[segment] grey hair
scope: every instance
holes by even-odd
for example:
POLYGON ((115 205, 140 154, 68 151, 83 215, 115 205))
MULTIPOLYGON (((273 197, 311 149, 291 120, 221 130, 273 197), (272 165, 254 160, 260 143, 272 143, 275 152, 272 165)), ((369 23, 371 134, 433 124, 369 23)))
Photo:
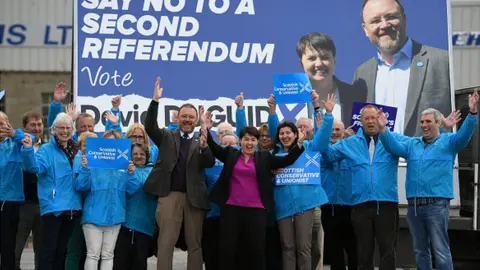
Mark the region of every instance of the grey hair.
POLYGON ((73 122, 71 118, 65 113, 59 113, 56 117, 52 124, 51 130, 52 128, 52 134, 53 132, 53 128, 59 126, 57 125, 65 124, 70 125, 72 128, 72 135, 73 133, 73 122))
POLYGON ((371 104, 367 104, 369 105, 365 105, 362 109, 361 107, 360 114, 360 116, 362 116, 365 109, 376 109, 374 110, 379 111, 379 108, 376 106, 371 104))
POLYGON ((7 114, 2 111, 0 111, 0 118, 4 118, 8 120, 8 118, 7 114))
POLYGON ((442 119, 442 114, 436 109, 433 108, 429 108, 425 110, 421 113, 422 116, 428 114, 433 114, 435 122, 441 121, 442 119))
POLYGON ((305 117, 300 117, 297 121, 298 124, 298 121, 303 120, 307 120, 313 128, 313 119, 312 119, 305 117))
POLYGON ((234 137, 237 144, 239 144, 239 138, 235 135, 236 134, 230 131, 225 131, 225 132, 221 137, 219 141, 220 145, 224 137, 228 136, 232 136, 234 137))

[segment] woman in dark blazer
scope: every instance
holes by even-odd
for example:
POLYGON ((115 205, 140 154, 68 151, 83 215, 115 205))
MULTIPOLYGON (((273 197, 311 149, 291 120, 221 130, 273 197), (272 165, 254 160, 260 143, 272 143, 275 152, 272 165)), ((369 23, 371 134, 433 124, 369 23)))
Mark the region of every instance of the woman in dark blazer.
POLYGON ((303 152, 302 144, 305 136, 301 136, 297 146, 286 156, 276 156, 267 151, 256 151, 260 134, 257 128, 249 126, 242 129, 240 133, 241 150, 231 147, 222 147, 216 144, 213 138, 208 130, 212 127, 211 115, 208 111, 202 120, 202 140, 206 139, 209 147, 216 158, 225 164, 216 184, 210 194, 211 201, 221 206, 220 217, 220 248, 219 261, 220 269, 235 269, 235 256, 237 247, 242 246, 245 250, 249 264, 251 270, 265 270, 265 235, 267 218, 265 213, 274 209, 275 205, 273 197, 273 176, 271 170, 292 165, 303 152))

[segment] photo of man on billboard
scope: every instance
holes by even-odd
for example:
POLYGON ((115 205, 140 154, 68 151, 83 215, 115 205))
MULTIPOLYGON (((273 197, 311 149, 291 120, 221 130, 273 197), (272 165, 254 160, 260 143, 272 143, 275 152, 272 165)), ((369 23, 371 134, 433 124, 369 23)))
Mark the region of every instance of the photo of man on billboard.
POLYGON ((452 111, 448 51, 428 46, 415 41, 413 37, 407 36, 407 16, 404 8, 399 0, 365 0, 362 6, 362 27, 371 43, 377 48, 377 55, 365 62, 356 69, 354 77, 354 85, 359 89, 365 89, 367 93, 367 101, 399 108, 394 131, 409 136, 420 136, 424 133, 419 125, 421 112, 428 108, 438 109, 443 115, 448 115, 452 111))

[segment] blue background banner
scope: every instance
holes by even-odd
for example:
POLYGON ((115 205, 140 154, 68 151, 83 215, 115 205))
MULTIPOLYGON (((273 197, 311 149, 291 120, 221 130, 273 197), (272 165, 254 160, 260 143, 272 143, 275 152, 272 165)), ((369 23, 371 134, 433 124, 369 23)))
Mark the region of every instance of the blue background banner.
POLYGON ((352 129, 356 132, 361 126, 362 128, 361 119, 361 115, 360 113, 362 108, 367 105, 373 105, 380 109, 384 109, 383 110, 384 113, 388 113, 387 118, 388 121, 386 126, 389 130, 393 132, 396 120, 397 110, 397 108, 378 104, 370 103, 355 102, 353 105, 352 110, 352 118, 350 123, 351 127, 353 125, 352 129))
POLYGON ((305 151, 296 161, 295 163, 290 166, 283 168, 283 172, 276 176, 276 185, 317 185, 321 184, 320 171, 320 160, 321 154, 318 152, 305 151))
MULTIPOLYGON (((247 1, 235 0, 226 1, 229 5, 225 12, 220 10, 222 1, 217 1, 217 8, 210 8, 208 0, 186 1, 131 1, 127 10, 121 10, 123 1, 118 1, 118 11, 111 7, 90 9, 83 7, 94 1, 75 0, 75 71, 77 96, 97 97, 103 95, 134 94, 150 98, 156 77, 161 75, 165 96, 178 100, 197 98, 204 100, 215 100, 219 97, 234 97, 242 90, 248 99, 267 98, 272 89, 271 80, 273 74, 303 72, 295 50, 298 39, 303 35, 313 31, 323 32, 331 36, 336 44, 336 76, 342 80, 351 83, 355 68, 375 55, 376 50, 366 37, 362 28, 361 11, 362 1, 341 0, 331 1, 307 0, 300 1, 254 0, 247 1), (91 19, 96 16, 98 24, 108 16, 112 26, 124 14, 136 19, 149 15, 164 23, 179 20, 178 27, 173 27, 171 32, 153 30, 153 35, 141 35, 136 30, 135 23, 127 22, 123 25, 136 31, 132 34, 122 34, 114 27, 100 27, 92 23, 91 19), (154 41, 159 41, 156 48, 157 52, 166 52, 169 45, 168 59, 146 60, 135 60, 135 52, 126 52, 124 57, 118 55, 120 50, 110 45, 129 38, 137 44, 143 42, 153 51, 154 41), (217 58, 212 61, 199 61, 196 56, 189 61, 189 54, 195 47, 208 46, 208 50, 215 48, 217 58), (98 52, 103 59, 95 59, 90 53, 85 55, 84 48, 90 46, 87 38, 99 39, 97 46, 111 49, 98 52), (165 3, 157 10, 141 11, 145 2, 165 3), (177 11, 164 4, 185 2, 185 6, 177 11), (228 48, 226 59, 218 62, 222 53, 222 48, 228 48), (182 23, 186 26, 183 32, 186 36, 181 36, 182 23), (250 3, 254 8, 244 7, 244 3, 250 3), (87 26, 84 19, 85 15, 90 18, 87 26), (112 59, 106 59, 112 54, 117 56, 112 59), (246 53, 242 59, 242 48, 246 53), (172 55, 172 49, 178 53, 172 55), (91 83, 97 77, 95 85, 91 83)), ((448 47, 446 0, 423 0, 419 1, 402 1, 407 15, 407 34, 418 42, 443 49, 448 47)), ((144 28, 150 28, 150 21, 145 19, 144 28)), ((140 55, 149 55, 144 51, 136 52, 140 55)))
POLYGON ((114 139, 96 138, 88 137, 86 143, 86 155, 88 163, 88 168, 116 169, 127 169, 131 159, 131 144, 132 144, 130 139, 114 139))

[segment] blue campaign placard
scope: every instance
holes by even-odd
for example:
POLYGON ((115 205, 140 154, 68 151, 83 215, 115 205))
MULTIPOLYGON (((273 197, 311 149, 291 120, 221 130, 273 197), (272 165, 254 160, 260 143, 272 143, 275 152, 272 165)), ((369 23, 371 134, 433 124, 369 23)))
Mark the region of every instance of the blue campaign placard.
POLYGON ((223 169, 224 164, 220 161, 217 158, 213 167, 208 169, 209 174, 215 175, 219 176, 221 172, 223 169))
POLYGON ((273 91, 275 99, 276 104, 306 103, 311 102, 311 94, 312 88, 308 76, 304 73, 294 73, 290 74, 274 74, 273 78, 274 82, 274 86, 273 91))
POLYGON ((386 115, 386 117, 388 121, 386 126, 389 130, 393 132, 395 124, 397 112, 397 108, 383 105, 379 104, 371 103, 356 102, 353 104, 352 111, 352 116, 351 120, 350 125, 355 132, 357 132, 360 127, 362 127, 361 120, 361 110, 364 106, 369 105, 373 105, 380 109, 381 107, 386 115))
POLYGON ((276 176, 276 185, 318 185, 321 183, 320 170, 320 160, 321 156, 320 152, 305 151, 296 161, 295 163, 290 166, 283 168, 283 172, 276 176))
POLYGON ((86 143, 86 155, 88 163, 88 168, 115 169, 127 169, 131 159, 131 139, 114 139, 96 138, 88 137, 86 143))

